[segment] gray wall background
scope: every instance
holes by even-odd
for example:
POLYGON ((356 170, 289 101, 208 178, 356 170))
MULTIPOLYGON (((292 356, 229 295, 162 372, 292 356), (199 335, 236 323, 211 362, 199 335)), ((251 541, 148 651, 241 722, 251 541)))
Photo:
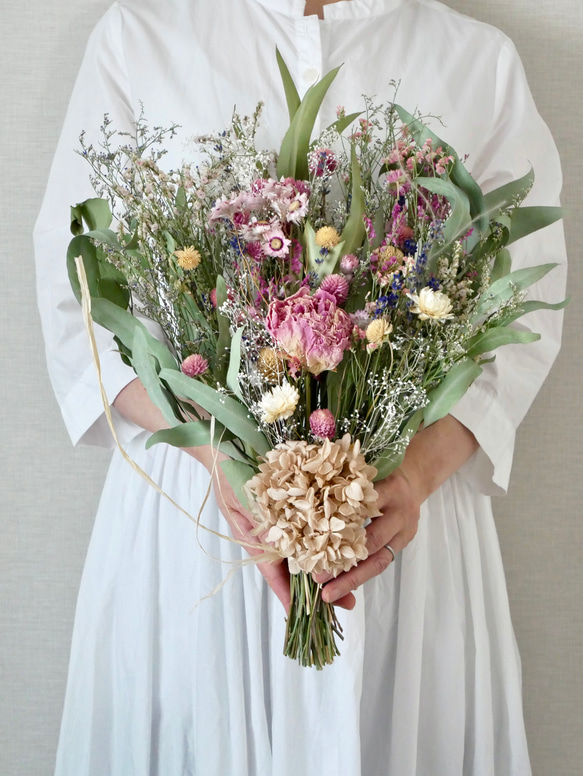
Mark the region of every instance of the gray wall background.
MULTIPOLYGON (((52 772, 63 698, 75 600, 87 544, 108 456, 102 451, 88 448, 72 449, 48 384, 34 291, 31 232, 73 81, 91 28, 109 4, 109 0, 0 0, 1 131, 0 154, 1 355, 0 380, 1 447, 0 452, 0 775, 45 776, 52 772)), ((583 6, 575 0, 447 0, 451 7, 500 27, 513 38, 523 58, 538 107, 553 132, 562 155, 565 174, 564 203, 569 210, 566 226, 571 259, 570 287, 571 305, 567 312, 564 348, 554 371, 521 429, 510 493, 495 503, 516 632, 523 660, 525 709, 535 776, 575 776, 583 772, 583 618, 580 611, 583 580, 581 514, 583 467, 582 415, 580 402, 582 309, 579 301, 583 287, 580 189, 583 167, 579 130, 583 123, 582 50, 583 6)))

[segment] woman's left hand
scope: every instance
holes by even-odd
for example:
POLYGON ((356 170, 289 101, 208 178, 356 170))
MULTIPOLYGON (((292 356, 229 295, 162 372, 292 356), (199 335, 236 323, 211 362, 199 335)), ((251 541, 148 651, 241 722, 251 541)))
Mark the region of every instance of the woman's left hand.
MULTIPOLYGON (((396 554, 405 548, 417 533, 418 524, 422 500, 411 476, 402 467, 375 485, 379 495, 377 505, 382 515, 373 519, 366 529, 367 539, 368 557, 353 568, 327 583, 322 592, 322 599, 327 602, 335 602, 357 588, 370 579, 386 570, 393 560, 393 555, 384 545, 389 544, 396 554)), ((316 581, 323 582, 330 577, 317 576, 316 581)))
POLYGON ((318 575, 315 580, 325 585, 322 591, 322 600, 332 603, 342 599, 346 602, 346 596, 365 582, 386 570, 393 560, 393 555, 384 545, 390 545, 395 553, 402 551, 416 535, 420 514, 421 504, 477 450, 478 444, 472 433, 452 416, 448 415, 430 426, 420 430, 409 443, 402 465, 375 486, 379 496, 377 504, 382 516, 373 519, 366 529, 368 557, 353 568, 332 580, 329 575, 318 575))

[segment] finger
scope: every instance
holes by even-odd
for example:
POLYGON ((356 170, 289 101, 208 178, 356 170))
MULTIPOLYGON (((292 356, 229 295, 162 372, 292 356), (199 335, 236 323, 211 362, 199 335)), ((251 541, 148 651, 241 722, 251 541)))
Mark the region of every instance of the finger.
MULTIPOLYGON (((355 590, 370 579, 384 572, 393 561, 392 553, 383 546, 380 550, 371 555, 352 569, 340 575, 335 579, 326 584, 322 593, 322 599, 327 602, 335 603, 343 597, 355 590)), ((398 537, 394 537, 390 543, 394 550, 398 552, 400 548, 398 537)))

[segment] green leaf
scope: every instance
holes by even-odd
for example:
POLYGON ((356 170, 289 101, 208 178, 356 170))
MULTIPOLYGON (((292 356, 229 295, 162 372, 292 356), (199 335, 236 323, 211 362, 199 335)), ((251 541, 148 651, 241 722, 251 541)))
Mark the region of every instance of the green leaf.
POLYGON ((534 169, 531 167, 528 173, 522 177, 495 189, 484 196, 484 204, 486 212, 491 215, 497 211, 505 209, 513 205, 517 197, 521 200, 530 189, 534 181, 534 169))
POLYGON ((219 333, 216 346, 215 377, 221 384, 225 384, 229 361, 231 340, 229 326, 229 319, 221 310, 222 305, 227 301, 227 289, 225 281, 223 277, 219 275, 216 282, 217 314, 219 333))
POLYGON ((175 200, 175 204, 178 209, 183 210, 187 209, 187 198, 185 188, 179 185, 176 195, 175 200))
POLYGON ((551 207, 538 206, 534 207, 521 207, 513 211, 511 218, 510 235, 508 244, 510 244, 563 218, 564 212, 562 208, 558 207, 551 207))
MULTIPOLYGON (((400 466, 404 459, 406 452, 406 448, 399 452, 391 452, 385 455, 379 456, 372 464, 377 470, 377 474, 374 479, 375 483, 385 478, 400 466)), ((417 431, 423 419, 423 407, 414 413, 400 432, 400 436, 404 438, 407 434, 411 434, 411 439, 417 431)))
POLYGON ((476 335, 470 339, 466 345, 467 350, 467 354, 470 358, 474 358, 485 353, 491 352, 499 347, 510 344, 527 344, 536 341, 540 339, 540 334, 528 331, 512 329, 506 326, 491 328, 484 332, 476 335))
POLYGON ((160 381, 156 367, 157 362, 149 347, 150 343, 145 333, 145 328, 137 327, 134 331, 131 350, 132 354, 131 358, 133 367, 145 388, 149 397, 162 413, 167 423, 172 427, 181 423, 175 416, 174 405, 160 381))
POLYGON ((490 275, 490 283, 493 284, 493 283, 509 274, 511 270, 511 256, 508 250, 504 249, 501 249, 496 256, 490 275))
POLYGON ((278 65, 284 88, 288 109, 290 121, 292 121, 300 105, 301 101, 297 89, 285 62, 278 48, 276 46, 276 56, 278 65))
MULTIPOLYGON (((175 447, 186 448, 211 445, 211 422, 207 420, 200 420, 179 424, 170 429, 163 429, 156 432, 146 441, 146 450, 157 443, 165 443, 175 447)), ((213 444, 216 449, 222 441, 227 441, 232 437, 222 424, 215 422, 215 432, 213 440, 213 444)))
POLYGON ((548 303, 541 301, 532 300, 521 303, 520 309, 513 314, 507 319, 505 321, 505 325, 508 325, 526 314, 542 309, 554 310, 555 311, 565 308, 569 303, 570 299, 568 298, 561 302, 555 303, 548 303))
POLYGON ((363 190, 363 185, 361 167, 356 154, 356 150, 353 143, 351 150, 351 173, 352 181, 350 213, 341 235, 341 240, 343 244, 342 255, 352 254, 360 248, 366 235, 366 230, 364 224, 363 218, 365 210, 365 198, 363 190))
POLYGON ((71 207, 71 221, 70 226, 71 232, 75 235, 81 235, 84 231, 84 222, 90 231, 94 230, 107 229, 110 225, 113 219, 110 207, 107 200, 100 198, 90 198, 81 203, 71 207))
POLYGON ((229 366, 226 379, 227 385, 234 394, 242 401, 243 401, 238 378, 241 359, 241 343, 244 327, 240 327, 233 336, 231 342, 229 366))
POLYGON ((466 358, 452 367, 438 386, 431 391, 428 396, 429 400, 423 411, 423 425, 428 426, 447 415, 466 392, 472 383, 482 372, 482 367, 470 358, 466 358))
POLYGON ((98 282, 100 277, 99 266, 96 247, 91 240, 84 235, 78 235, 70 241, 67 252, 67 269, 70 283, 74 294, 78 302, 81 303, 81 295, 80 286, 75 263, 75 258, 79 256, 82 257, 88 284, 90 295, 95 297, 99 296, 98 282))
POLYGON ((555 267, 557 263, 549 263, 533 267, 520 269, 510 273, 495 281, 481 296, 472 319, 474 321, 496 308, 502 303, 511 298, 515 292, 524 290, 542 278, 555 267))
POLYGON ((340 134, 349 127, 362 115, 363 111, 359 111, 348 115, 333 122, 327 129, 335 131, 340 134))
POLYGON ((86 233, 86 236, 91 238, 103 244, 107 245, 117 251, 122 250, 122 246, 119 241, 116 233, 110 229, 95 229, 86 233))
POLYGON ((309 177, 308 163, 307 159, 312 131, 323 100, 340 67, 338 67, 327 74, 317 83, 309 88, 296 111, 290 126, 283 139, 277 163, 277 177, 292 177, 302 181, 309 177))
POLYGON ((163 369, 160 373, 160 378, 165 381, 175 394, 191 400, 206 410, 235 435, 248 444, 260 455, 264 455, 270 448, 268 441, 257 426, 257 422, 251 417, 246 407, 234 398, 221 393, 197 380, 188 377, 180 372, 163 369))
POLYGON ((248 481, 255 475, 256 471, 250 466, 237 461, 229 460, 231 461, 223 461, 219 464, 224 472, 236 496, 244 508, 249 509, 249 502, 245 486, 248 481))
POLYGON ((415 179, 415 185, 447 198, 451 206, 451 211, 444 225, 444 235, 445 245, 436 251, 436 256, 443 252, 457 238, 467 233, 471 226, 470 202, 465 192, 450 181, 439 178, 432 178, 420 177, 415 179))
POLYGON ((168 371, 172 370, 178 373, 178 366, 175 359, 165 344, 153 337, 141 321, 128 311, 123 309, 106 299, 92 297, 91 301, 92 309, 92 316, 95 322, 106 328, 118 337, 128 351, 131 350, 136 329, 142 329, 150 351, 155 357, 161 367, 168 371))

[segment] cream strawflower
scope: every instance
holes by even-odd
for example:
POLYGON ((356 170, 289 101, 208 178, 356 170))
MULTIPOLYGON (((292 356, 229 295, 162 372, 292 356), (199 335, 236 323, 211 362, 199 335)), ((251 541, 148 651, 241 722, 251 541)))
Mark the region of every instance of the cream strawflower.
POLYGON ((270 392, 263 395, 260 404, 263 413, 261 418, 263 422, 270 423, 291 417, 294 412, 299 400, 299 393, 297 389, 285 380, 280 386, 275 386, 270 392))
POLYGON ((327 250, 331 250, 339 244, 340 240, 340 235, 334 227, 324 226, 317 230, 315 237, 316 245, 327 250))
POLYGON ((380 344, 387 341, 388 338, 393 329, 392 324, 385 318, 381 317, 371 321, 366 330, 366 337, 369 343, 380 344))
POLYGON ((201 258, 200 252, 192 246, 188 246, 181 250, 176 250, 174 254, 180 267, 185 270, 193 270, 200 264, 201 258))
POLYGON ((425 320, 442 320, 454 318, 452 311, 452 304, 448 296, 442 292, 436 291, 427 286, 420 291, 419 295, 413 294, 408 294, 415 304, 411 309, 412 313, 418 314, 420 319, 425 320))

